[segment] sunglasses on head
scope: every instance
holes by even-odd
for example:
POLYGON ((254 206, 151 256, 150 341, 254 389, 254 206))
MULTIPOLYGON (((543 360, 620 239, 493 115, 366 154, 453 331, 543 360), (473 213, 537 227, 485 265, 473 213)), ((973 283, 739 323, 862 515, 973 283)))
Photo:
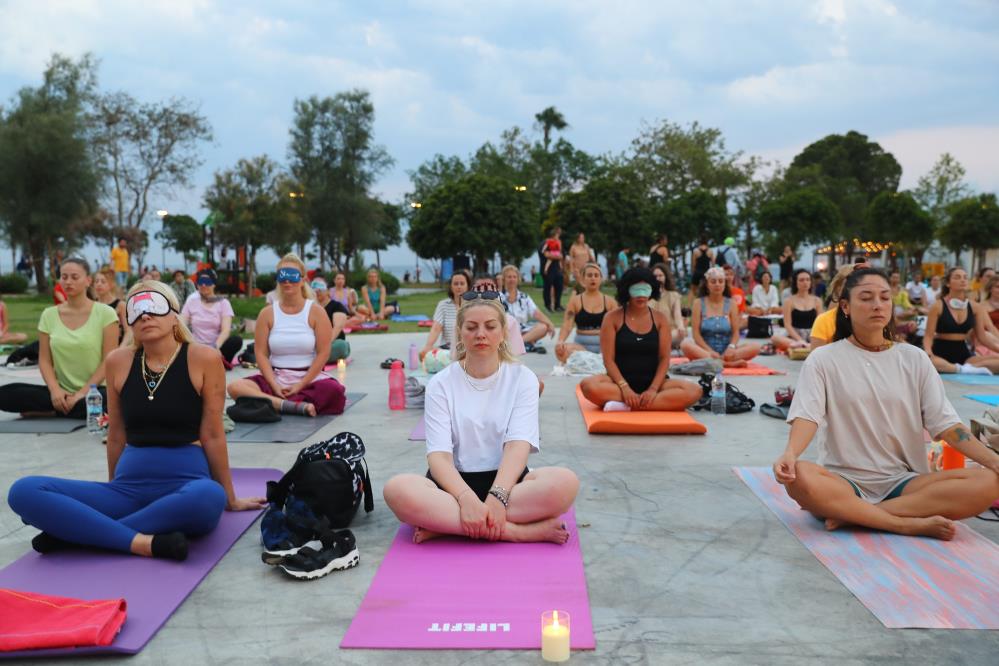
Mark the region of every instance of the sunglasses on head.
POLYGON ((278 269, 276 278, 278 282, 299 283, 302 278, 302 273, 296 268, 281 268, 278 269))
POLYGON ((133 326, 143 315, 158 316, 165 316, 173 310, 167 297, 157 291, 144 291, 135 293, 126 301, 126 321, 129 326, 133 326))
POLYGON ((500 298, 500 294, 498 291, 490 290, 484 290, 482 291, 473 291, 462 293, 462 300, 467 301, 471 301, 479 299, 488 300, 495 300, 500 298))

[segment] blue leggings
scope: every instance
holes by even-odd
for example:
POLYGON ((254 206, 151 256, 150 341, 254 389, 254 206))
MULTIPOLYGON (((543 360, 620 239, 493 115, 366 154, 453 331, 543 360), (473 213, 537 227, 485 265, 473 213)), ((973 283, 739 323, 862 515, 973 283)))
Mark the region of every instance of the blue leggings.
POLYGON ((225 508, 226 496, 222 486, 211 478, 203 448, 192 444, 178 447, 140 447, 126 446, 118 462, 113 482, 82 481, 40 476, 25 477, 13 483, 8 495, 8 503, 24 522, 64 541, 129 553, 135 534, 160 534, 180 531, 191 537, 208 533, 217 525, 225 508))

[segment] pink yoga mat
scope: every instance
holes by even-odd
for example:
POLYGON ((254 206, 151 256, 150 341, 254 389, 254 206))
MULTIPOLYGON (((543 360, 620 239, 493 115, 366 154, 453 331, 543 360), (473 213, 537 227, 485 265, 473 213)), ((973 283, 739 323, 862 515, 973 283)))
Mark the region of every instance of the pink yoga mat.
POLYGON ((733 468, 736 473, 758 497, 823 565, 827 567, 887 628, 982 629, 999 629, 999 546, 959 522, 956 537, 950 542, 924 537, 911 537, 859 529, 845 529, 829 532, 809 513, 800 509, 773 478, 771 470, 764 468, 733 468))
MULTIPOLYGON (((191 541, 188 559, 183 562, 159 560, 124 554, 82 549, 41 555, 30 552, 0 571, 0 587, 82 599, 125 598, 128 604, 127 617, 121 632, 110 646, 9 652, 0 652, 0 659, 47 656, 76 658, 84 655, 113 653, 134 654, 140 651, 239 538, 255 521, 263 511, 225 512, 218 526, 208 535, 191 541)), ((275 469, 233 469, 231 475, 237 496, 263 496, 266 492, 266 481, 279 479, 283 473, 275 469)), ((24 537, 33 536, 35 532, 27 530, 24 537)))
POLYGON ((412 527, 401 526, 340 646, 344 648, 424 649, 540 649, 542 611, 556 609, 571 613, 571 645, 574 650, 595 648, 585 575, 573 510, 563 516, 572 536, 566 545, 493 543, 448 537, 418 545, 412 544, 412 527))
POLYGON ((408 439, 411 441, 426 441, 426 422, 422 414, 419 421, 414 427, 409 435, 408 439))

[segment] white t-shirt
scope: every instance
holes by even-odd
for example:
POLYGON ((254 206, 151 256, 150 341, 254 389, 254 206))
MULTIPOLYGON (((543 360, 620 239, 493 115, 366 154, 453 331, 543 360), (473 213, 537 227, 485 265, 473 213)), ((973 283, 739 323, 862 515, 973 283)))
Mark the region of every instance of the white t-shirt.
POLYGON ((927 305, 927 294, 930 290, 921 282, 917 282, 910 281, 904 286, 908 294, 910 301, 914 302, 918 302, 923 305, 927 305))
POLYGON ((768 310, 779 306, 779 297, 777 289, 772 283, 765 293, 761 284, 757 284, 753 289, 752 294, 752 307, 761 308, 768 310))
POLYGON ((442 328, 442 344, 447 344, 453 351, 455 343, 455 328, 457 309, 452 299, 443 299, 437 304, 433 318, 434 322, 441 324, 442 328))
POLYGON ((234 317, 234 311, 229 301, 224 296, 211 303, 206 304, 199 294, 197 297, 188 299, 183 306, 181 314, 189 318, 191 331, 196 342, 210 346, 215 347, 217 339, 221 331, 222 319, 226 317, 234 317))
POLYGON ((539 451, 540 432, 539 421, 539 384, 537 376, 526 367, 517 363, 501 363, 499 371, 486 379, 476 379, 466 375, 459 362, 454 362, 432 377, 426 387, 424 412, 426 427, 427 453, 438 452, 452 453, 456 469, 460 472, 477 472, 498 470, 505 443, 512 441, 526 441, 530 443, 532 453, 539 451))
POLYGON ((518 290, 516 299, 512 304, 509 300, 507 292, 502 292, 502 301, 507 308, 509 313, 517 320, 523 331, 528 325, 529 321, 535 317, 538 309, 532 298, 527 294, 518 290))
POLYGON ((818 440, 818 463, 856 484, 866 500, 873 503, 880 501, 901 482, 916 475, 929 473, 924 428, 934 437, 962 422, 946 397, 942 381, 924 350, 909 344, 897 344, 884 352, 868 352, 845 339, 815 349, 805 361, 786 422, 802 418, 827 427, 824 441, 818 440))

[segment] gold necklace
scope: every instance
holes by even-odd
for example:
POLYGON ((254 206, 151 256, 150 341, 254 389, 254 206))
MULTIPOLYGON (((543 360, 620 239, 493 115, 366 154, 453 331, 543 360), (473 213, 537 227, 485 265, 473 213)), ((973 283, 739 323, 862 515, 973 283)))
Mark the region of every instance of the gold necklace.
POLYGON ((179 353, 182 344, 178 344, 169 360, 159 373, 153 372, 147 364, 146 360, 145 349, 142 350, 141 358, 142 372, 145 386, 148 393, 147 400, 152 401, 167 372, 179 353))
POLYGON ((474 390, 479 392, 483 392, 491 390, 495 386, 498 381, 500 367, 494 374, 494 379, 489 385, 482 387, 478 387, 471 381, 471 377, 467 371, 467 361, 460 365, 467 384, 474 390))

